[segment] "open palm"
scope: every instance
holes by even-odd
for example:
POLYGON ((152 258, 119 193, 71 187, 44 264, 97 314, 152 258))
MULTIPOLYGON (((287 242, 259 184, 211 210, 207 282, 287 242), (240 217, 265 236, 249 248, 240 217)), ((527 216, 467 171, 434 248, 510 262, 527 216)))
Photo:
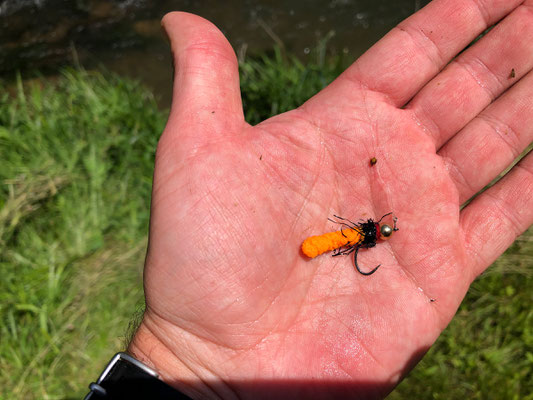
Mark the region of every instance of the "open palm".
POLYGON ((393 30, 329 86, 299 108, 252 127, 244 122, 240 98, 237 64, 230 46, 213 24, 184 12, 170 14, 163 20, 175 55, 176 69, 173 108, 157 151, 149 247, 145 272, 146 316, 129 350, 157 368, 165 380, 193 396, 271 398, 275 395, 324 398, 346 396, 380 397, 389 392, 424 353, 448 324, 471 283, 533 221, 533 159, 529 155, 509 175, 460 211, 460 206, 494 178, 531 142, 533 115, 533 44, 524 38, 533 37, 532 1, 506 1, 468 2, 437 0, 393 30), (354 220, 380 217, 389 211, 397 215, 399 231, 387 242, 359 253, 359 263, 366 269, 383 264, 374 275, 366 277, 355 272, 351 258, 324 255, 310 261, 299 250, 305 237, 339 229, 326 219, 335 214, 354 220), (480 32, 506 15, 505 19, 492 31, 446 66, 480 32), (374 167, 368 163, 373 156, 378 160, 374 167))

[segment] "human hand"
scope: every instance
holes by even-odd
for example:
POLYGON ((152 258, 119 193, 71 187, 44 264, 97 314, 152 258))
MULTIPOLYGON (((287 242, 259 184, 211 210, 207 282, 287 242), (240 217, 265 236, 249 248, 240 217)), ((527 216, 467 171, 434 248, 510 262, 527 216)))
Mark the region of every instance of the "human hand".
POLYGON ((532 141, 533 128, 533 43, 533 1, 483 1, 435 0, 389 33, 324 90, 297 109, 252 127, 244 122, 239 87, 237 61, 229 43, 211 23, 186 13, 170 13, 163 20, 175 58, 174 98, 170 117, 157 149, 149 245, 145 269, 146 313, 129 351, 161 372, 163 379, 194 397, 251 398, 299 397, 303 398, 384 397, 411 369, 449 323, 473 279, 492 263, 533 221, 533 158, 531 153, 503 179, 460 211, 460 206, 493 179, 532 141), (300 246, 305 237, 336 229, 326 219, 335 213, 350 219, 377 218, 391 211, 398 217, 399 230, 390 241, 359 253, 359 264, 370 267, 382 263, 381 268, 369 278, 356 273, 349 258, 323 256, 310 260, 301 255, 300 246), (504 18, 496 27, 466 51, 453 58, 489 26, 504 18), (369 159, 376 156, 377 164, 370 168, 369 159))

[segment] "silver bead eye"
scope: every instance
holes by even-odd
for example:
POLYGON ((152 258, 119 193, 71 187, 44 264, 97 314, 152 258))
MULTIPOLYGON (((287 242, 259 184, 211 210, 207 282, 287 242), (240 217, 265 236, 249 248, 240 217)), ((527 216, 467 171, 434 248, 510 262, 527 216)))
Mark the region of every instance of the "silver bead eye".
POLYGON ((393 229, 392 227, 386 224, 382 224, 384 225, 381 225, 380 230, 382 238, 383 239, 389 238, 392 234, 394 230, 393 229))

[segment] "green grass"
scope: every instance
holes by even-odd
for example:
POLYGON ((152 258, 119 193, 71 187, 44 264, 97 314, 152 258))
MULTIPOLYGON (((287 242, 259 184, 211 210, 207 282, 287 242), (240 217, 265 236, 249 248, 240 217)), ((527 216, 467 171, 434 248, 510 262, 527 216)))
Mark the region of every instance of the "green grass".
POLYGON ((533 228, 516 240, 508 251, 501 257, 479 278, 473 283, 456 316, 421 362, 388 398, 392 400, 407 399, 493 399, 520 400, 533 399, 533 268, 533 228))
MULTIPOLYGON (((136 83, 107 74, 67 71, 58 78, 17 85, 10 94, 0 91, 0 180, 0 399, 55 399, 80 398, 114 352, 123 348, 128 323, 142 304, 141 272, 145 249, 155 146, 167 114, 157 109, 152 94, 136 83)), ((531 308, 533 293, 533 232, 529 231, 485 274, 475 282, 457 316, 421 363, 389 398, 394 399, 527 399, 533 391, 533 312, 531 308)), ((248 121, 256 123, 272 114, 290 110, 330 82, 344 68, 344 60, 325 58, 319 49, 317 62, 305 65, 278 50, 269 56, 247 61, 241 65, 243 100, 248 121)))
POLYGON ((151 94, 137 84, 117 78, 71 70, 53 82, 36 82, 23 89, 20 80, 14 97, 4 94, 0 99, 0 157, 2 161, 0 172, 0 263, 2 274, 0 281, 0 396, 7 398, 64 398, 73 393, 80 396, 88 379, 94 379, 94 363, 104 363, 111 353, 121 347, 120 337, 137 304, 142 301, 140 275, 146 240, 155 144, 166 118, 157 108, 151 94))

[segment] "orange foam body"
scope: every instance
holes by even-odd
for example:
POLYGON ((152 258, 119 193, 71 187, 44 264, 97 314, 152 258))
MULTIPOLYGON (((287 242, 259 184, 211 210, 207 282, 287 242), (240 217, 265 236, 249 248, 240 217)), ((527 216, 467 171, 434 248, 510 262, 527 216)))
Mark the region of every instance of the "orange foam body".
POLYGON ((355 244, 362 240, 363 236, 359 231, 351 229, 343 229, 341 234, 341 231, 332 232, 321 235, 308 237, 302 244, 302 250, 305 255, 311 258, 313 258, 326 252, 334 250, 349 244, 355 244))

